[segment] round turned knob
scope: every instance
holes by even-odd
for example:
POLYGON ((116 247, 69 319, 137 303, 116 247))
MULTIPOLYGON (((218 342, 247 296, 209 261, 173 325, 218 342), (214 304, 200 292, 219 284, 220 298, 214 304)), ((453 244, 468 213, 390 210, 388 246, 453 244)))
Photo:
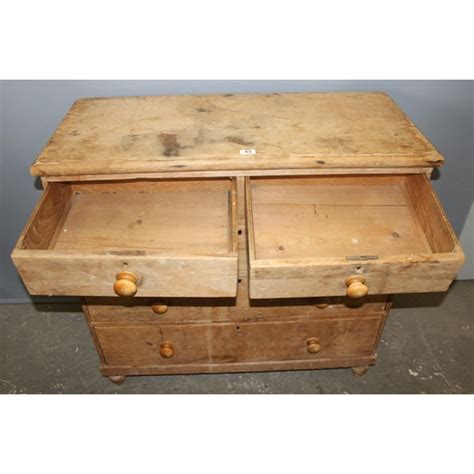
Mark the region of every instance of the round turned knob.
POLYGON ((120 296, 134 296, 137 291, 137 286, 138 278, 136 274, 130 271, 122 271, 116 275, 116 281, 113 288, 116 294, 120 296))
POLYGON ((153 304, 152 307, 152 311, 157 314, 163 314, 167 312, 168 310, 168 306, 164 304, 153 304))
POLYGON ((171 358, 174 354, 174 349, 172 344, 167 342, 163 342, 165 343, 161 343, 160 348, 160 355, 164 358, 171 358))
POLYGON ((311 338, 307 340, 307 349, 308 353, 313 354, 315 354, 319 352, 321 348, 320 344, 318 339, 314 338, 311 338))
POLYGON ((324 297, 320 297, 320 299, 319 297, 316 304, 315 302, 315 307, 321 309, 323 309, 329 306, 329 299, 324 297))
POLYGON ((364 276, 359 275, 349 277, 344 281, 347 287, 346 294, 349 298, 360 298, 364 297, 368 294, 369 290, 367 285, 365 285, 366 280, 364 276))

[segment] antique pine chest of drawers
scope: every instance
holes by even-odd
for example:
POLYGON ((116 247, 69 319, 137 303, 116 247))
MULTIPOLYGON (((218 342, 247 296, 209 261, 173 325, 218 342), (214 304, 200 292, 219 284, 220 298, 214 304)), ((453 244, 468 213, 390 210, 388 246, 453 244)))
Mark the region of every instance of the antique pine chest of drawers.
POLYGON ((28 291, 35 295, 78 295, 99 355, 103 375, 120 384, 127 375, 230 372, 350 367, 360 376, 376 359, 376 350, 394 293, 446 291, 463 262, 463 253, 429 180, 432 170, 444 160, 388 96, 381 93, 319 93, 81 99, 75 103, 31 168, 32 175, 41 177, 45 189, 11 256, 28 291))

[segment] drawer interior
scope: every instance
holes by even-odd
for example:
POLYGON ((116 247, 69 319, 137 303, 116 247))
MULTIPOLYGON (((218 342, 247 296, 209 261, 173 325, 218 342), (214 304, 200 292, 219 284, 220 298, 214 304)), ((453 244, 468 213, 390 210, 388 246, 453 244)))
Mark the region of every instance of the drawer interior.
POLYGON ((21 243, 21 249, 118 253, 152 254, 161 253, 167 256, 225 256, 235 254, 237 247, 235 218, 235 186, 231 179, 209 180, 179 180, 157 181, 149 180, 118 182, 51 183, 45 193, 45 199, 28 228, 21 243))
POLYGON ((251 179, 248 183, 247 197, 251 207, 249 226, 253 239, 250 243, 253 248, 253 259, 260 260, 338 257, 349 260, 371 260, 396 255, 443 253, 452 252, 455 248, 455 242, 431 193, 431 187, 424 175, 380 176, 288 178, 280 179, 265 178, 251 179))
POLYGON ((131 294, 142 297, 234 297, 236 293, 238 261, 237 242, 237 197, 235 180, 229 178, 195 180, 146 180, 49 183, 12 252, 12 259, 26 287, 31 294, 90 296, 127 296, 131 294), (129 294, 121 294, 124 284, 129 294))

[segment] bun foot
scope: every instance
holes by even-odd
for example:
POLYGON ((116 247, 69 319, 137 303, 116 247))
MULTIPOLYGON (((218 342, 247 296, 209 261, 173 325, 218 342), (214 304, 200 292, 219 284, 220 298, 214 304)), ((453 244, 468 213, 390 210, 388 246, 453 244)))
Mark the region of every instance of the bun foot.
POLYGON ((125 381, 126 377, 122 375, 117 375, 115 376, 110 376, 108 377, 110 381, 118 385, 120 385, 125 381))
POLYGON ((366 374, 368 370, 369 367, 367 366, 364 366, 360 367, 352 367, 353 374, 360 377, 366 374))

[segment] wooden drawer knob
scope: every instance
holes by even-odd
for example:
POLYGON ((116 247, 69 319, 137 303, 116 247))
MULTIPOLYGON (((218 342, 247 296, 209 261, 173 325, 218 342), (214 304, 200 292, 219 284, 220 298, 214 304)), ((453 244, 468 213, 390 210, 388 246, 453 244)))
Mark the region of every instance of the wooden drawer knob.
POLYGON ((152 311, 157 314, 163 314, 167 312, 168 310, 168 306, 164 304, 155 304, 153 305, 152 306, 152 311))
POLYGON ((315 304, 315 307, 321 309, 323 309, 329 306, 330 302, 330 301, 328 298, 324 297, 320 297, 315 304))
POLYGON ((315 354, 319 352, 321 348, 320 344, 318 339, 314 338, 311 338, 307 340, 307 349, 308 353, 313 354, 315 354))
POLYGON ((348 277, 345 281, 347 287, 346 294, 349 298, 360 298, 364 297, 368 294, 369 290, 367 285, 365 284, 366 280, 364 276, 360 275, 348 277))
POLYGON ((133 272, 129 271, 122 271, 116 275, 116 281, 113 288, 116 294, 120 296, 134 296, 137 291, 137 285, 138 279, 137 275, 133 272))
POLYGON ((171 358, 174 354, 174 349, 172 344, 167 342, 163 342, 165 343, 161 343, 160 348, 160 355, 164 358, 171 358))

